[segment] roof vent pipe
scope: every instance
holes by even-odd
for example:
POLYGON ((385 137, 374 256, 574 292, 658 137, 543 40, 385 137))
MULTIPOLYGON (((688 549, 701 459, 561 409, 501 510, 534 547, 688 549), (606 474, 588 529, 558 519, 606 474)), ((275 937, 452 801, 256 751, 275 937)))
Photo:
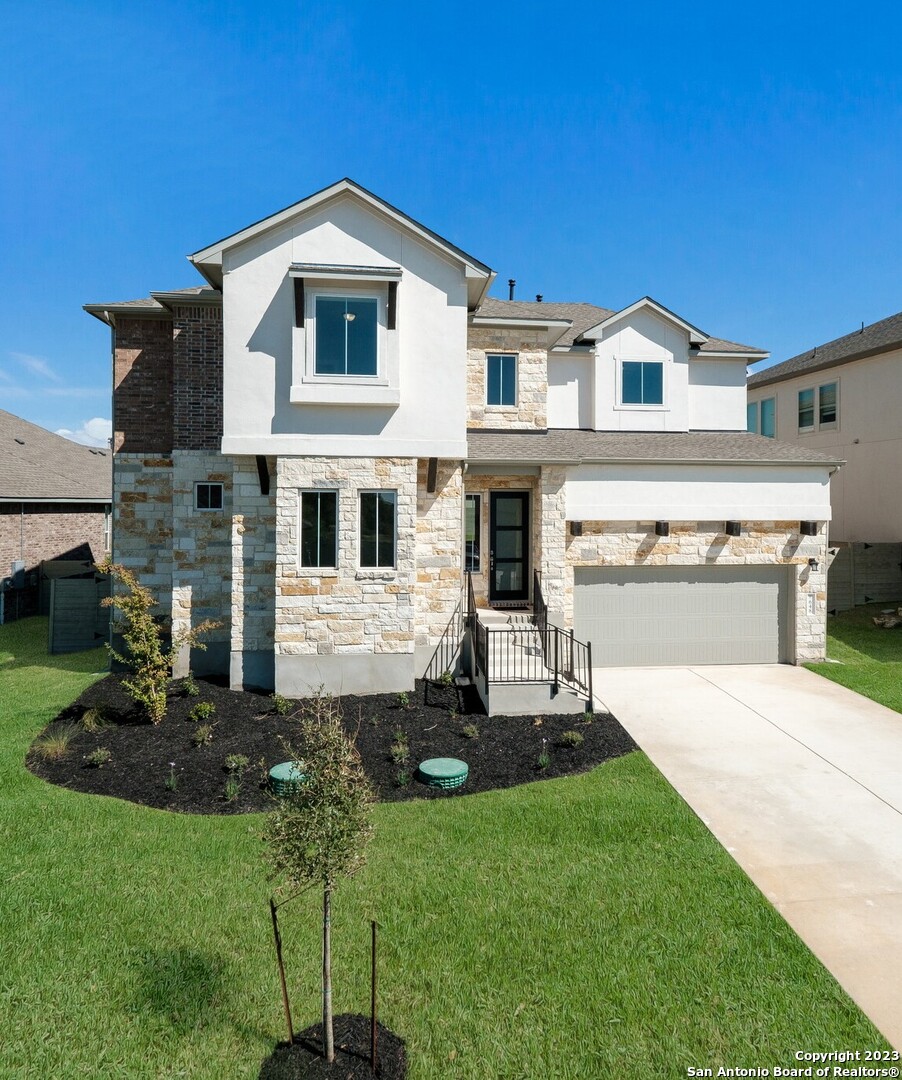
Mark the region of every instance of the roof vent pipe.
POLYGON ((508 283, 509 287, 509 300, 512 301, 514 300, 515 289, 516 285, 516 279, 509 279, 508 283))
POLYGON ((536 294, 536 302, 538 303, 542 303, 543 301, 543 294, 536 294))

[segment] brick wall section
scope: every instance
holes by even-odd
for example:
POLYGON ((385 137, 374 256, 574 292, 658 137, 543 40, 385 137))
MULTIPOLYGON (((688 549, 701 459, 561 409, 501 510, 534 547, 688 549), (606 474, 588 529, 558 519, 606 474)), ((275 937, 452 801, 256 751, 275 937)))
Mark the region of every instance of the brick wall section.
POLYGON ((12 562, 24 559, 27 571, 36 567, 41 561, 62 558, 101 560, 105 554, 104 539, 105 508, 101 505, 48 503, 30 504, 0 503, 0 578, 9 576, 12 562))
POLYGON ((114 351, 114 387, 113 404, 114 452, 160 455, 168 454, 172 447, 173 371, 172 321, 168 316, 164 318, 117 318, 114 351))
POLYGON ((416 612, 416 646, 437 646, 461 596, 463 555, 462 518, 462 472, 459 462, 438 461, 435 492, 427 492, 428 460, 419 460, 417 477, 416 574, 415 608, 416 612))
POLYGON ((814 537, 799 537, 797 522, 779 521, 744 522, 741 537, 728 537, 720 531, 720 523, 698 522, 671 523, 669 537, 657 537, 650 522, 583 522, 583 536, 566 538, 565 618, 567 627, 572 625, 574 568, 581 565, 608 566, 782 565, 792 568, 795 587, 795 654, 798 661, 822 659, 825 654, 826 614, 826 526, 814 537), (808 567, 809 558, 816 558, 820 567, 816 571, 808 567))
POLYGON ((468 332, 467 385, 468 427, 476 429, 543 429, 547 427, 547 352, 538 333, 520 329, 507 330, 471 327, 468 332), (510 407, 490 406, 486 404, 486 353, 518 353, 517 374, 517 405, 510 407))
POLYGON ((276 613, 275 648, 277 655, 413 653, 414 649, 414 605, 417 493, 417 459, 397 458, 283 458, 279 460, 277 487, 276 550, 276 613), (338 567, 310 569, 299 567, 299 490, 320 488, 339 491, 338 567), (395 569, 360 569, 358 560, 359 490, 390 489, 397 491, 397 556, 395 569))
POLYGON ((223 332, 221 303, 205 305, 177 306, 173 309, 173 360, 174 382, 173 409, 173 445, 174 449, 219 451, 223 432, 223 332))
POLYGON ((231 562, 232 593, 231 608, 231 652, 273 650, 275 627, 276 507, 277 459, 267 458, 271 484, 269 495, 262 495, 255 458, 237 457, 233 460, 231 562))

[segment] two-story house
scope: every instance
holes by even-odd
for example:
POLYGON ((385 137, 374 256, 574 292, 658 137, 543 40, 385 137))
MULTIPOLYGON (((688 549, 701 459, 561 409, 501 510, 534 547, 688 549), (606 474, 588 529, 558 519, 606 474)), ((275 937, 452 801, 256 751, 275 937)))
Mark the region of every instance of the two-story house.
POLYGON ((206 655, 191 661, 230 673, 232 684, 271 686, 290 696, 320 686, 343 692, 408 690, 422 673, 455 614, 468 573, 479 609, 530 609, 540 589, 547 620, 593 645, 594 664, 603 665, 794 661, 823 656, 825 627, 825 545, 832 457, 745 432, 745 366, 767 353, 708 335, 648 297, 618 312, 588 304, 503 301, 486 297, 495 274, 481 262, 348 179, 190 255, 206 285, 86 308, 113 328, 115 467, 114 556, 155 589, 176 628, 211 616, 222 621, 206 655))
POLYGON ((869 325, 750 376, 748 383, 748 430, 843 459, 846 463, 831 484, 832 519, 829 528, 828 607, 832 612, 871 601, 898 601, 902 596, 902 504, 894 498, 892 485, 902 469, 902 379, 902 312, 869 325))

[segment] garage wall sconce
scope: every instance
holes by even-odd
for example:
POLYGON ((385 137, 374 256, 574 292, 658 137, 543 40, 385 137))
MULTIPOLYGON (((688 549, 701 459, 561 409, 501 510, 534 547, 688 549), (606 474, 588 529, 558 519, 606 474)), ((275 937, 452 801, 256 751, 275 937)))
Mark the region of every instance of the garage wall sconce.
POLYGON ((819 563, 818 559, 812 557, 808 559, 808 567, 812 570, 816 572, 819 570, 819 563))
POLYGON ((800 521, 799 526, 799 534, 805 536, 815 536, 818 532, 818 523, 815 521, 800 521))
POLYGON ((571 521, 569 524, 569 529, 571 537, 578 537, 582 535, 583 531, 583 521, 571 521))
POLYGON ((666 537, 670 535, 670 526, 668 521, 655 521, 655 533, 657 536, 666 537))
POLYGON ((737 537, 741 535, 741 523, 738 521, 726 521, 725 523, 724 530, 725 534, 729 536, 737 537))

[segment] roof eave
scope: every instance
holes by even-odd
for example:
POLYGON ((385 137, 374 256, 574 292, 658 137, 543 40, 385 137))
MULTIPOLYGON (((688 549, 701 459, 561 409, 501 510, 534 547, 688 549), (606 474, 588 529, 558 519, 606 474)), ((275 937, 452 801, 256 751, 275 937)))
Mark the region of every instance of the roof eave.
POLYGON ((824 370, 865 359, 884 353, 902 349, 902 339, 855 352, 851 354, 817 363, 813 362, 790 372, 774 375, 770 373, 783 365, 778 365, 774 368, 752 374, 747 385, 749 390, 799 378, 824 370))
POLYGON ((688 333, 691 344, 703 344, 708 341, 709 336, 704 334, 701 330, 649 296, 645 296, 617 312, 581 333, 580 339, 594 340, 602 335, 604 330, 618 321, 643 308, 651 308, 659 314, 684 329, 688 333))

